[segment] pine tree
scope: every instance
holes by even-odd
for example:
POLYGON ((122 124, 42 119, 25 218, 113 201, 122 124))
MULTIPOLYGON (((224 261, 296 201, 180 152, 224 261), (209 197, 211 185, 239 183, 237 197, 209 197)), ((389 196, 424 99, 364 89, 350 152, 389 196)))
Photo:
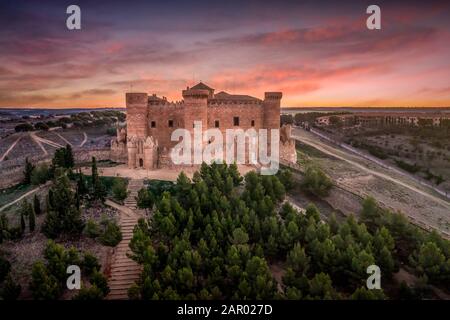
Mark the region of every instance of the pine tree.
POLYGON ((56 179, 54 187, 49 190, 53 191, 48 195, 52 194, 53 202, 45 218, 44 224, 42 229, 45 235, 50 238, 55 238, 62 232, 75 234, 79 234, 83 228, 80 211, 76 207, 76 200, 73 192, 70 186, 70 182, 67 176, 63 174, 56 179))
POLYGON ((306 274, 309 268, 310 263, 310 259, 305 252, 304 248, 302 248, 300 244, 295 244, 292 250, 288 253, 287 260, 289 266, 298 274, 306 274))
POLYGON ((55 300, 59 297, 60 293, 60 285, 57 279, 52 275, 48 273, 47 269, 44 264, 40 260, 33 265, 32 272, 32 279, 30 283, 30 288, 32 292, 34 300, 55 300))
POLYGON ((428 276, 432 280, 436 280, 443 275, 442 271, 443 271, 446 259, 439 247, 433 242, 428 242, 421 245, 419 250, 417 262, 418 270, 428 276))
POLYGON ((37 195, 35 194, 33 201, 34 211, 36 215, 40 215, 42 213, 39 199, 37 195))
POLYGON ((320 273, 315 275, 313 279, 310 280, 309 284, 311 297, 317 299, 324 299, 329 300, 338 298, 336 292, 332 285, 332 281, 329 275, 324 273, 320 273))
POLYGON ((386 277, 390 277, 392 274, 395 268, 395 262, 392 256, 390 251, 388 250, 386 246, 381 249, 381 250, 377 256, 377 262, 379 263, 381 270, 382 268, 383 273, 386 277))
POLYGON ((386 298, 382 290, 369 290, 365 287, 361 287, 356 289, 354 293, 351 295, 351 299, 354 300, 382 300, 386 299, 386 298))
POLYGON ((360 215, 360 221, 366 224, 369 229, 369 230, 373 230, 380 224, 380 220, 382 215, 381 210, 378 205, 375 199, 371 197, 366 197, 368 198, 365 198, 362 204, 362 209, 360 215))

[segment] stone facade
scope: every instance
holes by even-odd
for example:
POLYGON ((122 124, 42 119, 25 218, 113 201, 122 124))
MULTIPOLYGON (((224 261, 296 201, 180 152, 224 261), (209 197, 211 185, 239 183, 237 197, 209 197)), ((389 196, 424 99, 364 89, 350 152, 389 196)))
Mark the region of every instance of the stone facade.
MULTIPOLYGON (((183 128, 190 131, 194 131, 194 121, 201 121, 202 130, 212 128, 219 129, 225 137, 226 129, 268 129, 280 129, 280 103, 282 96, 282 92, 266 92, 263 100, 246 95, 235 95, 222 92, 215 94, 213 89, 200 82, 195 86, 182 91, 183 100, 179 102, 170 102, 164 97, 159 97, 154 94, 149 96, 145 93, 126 93, 127 121, 127 126, 117 130, 117 136, 111 143, 111 156, 117 159, 126 157, 129 168, 141 168, 150 169, 171 166, 170 151, 179 141, 171 141, 171 133, 178 128, 183 128)), ((287 156, 287 160, 296 158, 295 145, 289 135, 288 139, 280 144, 280 155, 287 156)))

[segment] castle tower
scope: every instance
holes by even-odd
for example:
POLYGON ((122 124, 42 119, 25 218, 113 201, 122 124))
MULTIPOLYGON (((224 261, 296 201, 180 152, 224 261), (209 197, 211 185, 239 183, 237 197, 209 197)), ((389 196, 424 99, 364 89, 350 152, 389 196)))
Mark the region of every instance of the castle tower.
POLYGON ((147 93, 127 93, 126 96, 127 120, 127 136, 128 144, 127 142, 128 156, 128 166, 131 168, 140 167, 144 167, 144 159, 143 142, 146 138, 148 134, 148 97, 147 93))
POLYGON ((206 89, 200 89, 188 88, 182 91, 182 93, 184 100, 184 122, 186 130, 193 130, 194 121, 202 121, 202 130, 207 130, 207 100, 210 95, 210 91, 206 89))
POLYGON ((280 129, 280 104, 282 96, 282 92, 265 92, 265 98, 263 102, 264 115, 263 116, 263 127, 267 129, 280 129))

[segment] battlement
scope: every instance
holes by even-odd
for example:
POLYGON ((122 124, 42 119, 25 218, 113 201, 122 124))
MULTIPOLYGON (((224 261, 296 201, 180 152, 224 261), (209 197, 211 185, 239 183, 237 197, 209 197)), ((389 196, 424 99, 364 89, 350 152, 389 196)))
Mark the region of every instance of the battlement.
POLYGON ((170 102, 154 102, 150 103, 149 101, 148 107, 152 110, 153 114, 155 112, 167 110, 180 110, 184 108, 185 107, 185 103, 182 99, 182 101, 170 102))
POLYGON ((182 91, 183 98, 200 99, 207 99, 209 96, 210 98, 210 91, 205 89, 192 89, 187 88, 187 89, 182 91))
POLYGON ((209 100, 208 101, 208 107, 218 106, 223 105, 257 105, 262 106, 262 101, 260 100, 246 100, 226 99, 211 99, 209 100))
POLYGON ((282 96, 282 92, 265 92, 265 100, 281 100, 282 96))
POLYGON ((148 106, 152 108, 164 107, 169 108, 179 108, 183 107, 185 103, 184 100, 180 100, 182 101, 170 101, 172 102, 166 101, 150 101, 148 102, 148 106))
POLYGON ((126 101, 127 105, 130 104, 143 104, 147 103, 148 97, 147 93, 133 93, 130 92, 126 93, 126 101))

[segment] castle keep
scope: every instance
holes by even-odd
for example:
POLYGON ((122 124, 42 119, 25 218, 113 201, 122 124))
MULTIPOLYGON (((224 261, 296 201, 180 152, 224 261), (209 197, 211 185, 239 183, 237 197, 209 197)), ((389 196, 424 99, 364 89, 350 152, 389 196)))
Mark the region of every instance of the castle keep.
MULTIPOLYGON (((183 128, 190 131, 194 131, 194 121, 201 121, 203 131, 210 128, 219 129, 224 136, 226 129, 269 129, 280 129, 280 103, 282 96, 282 92, 266 92, 263 100, 246 95, 239 95, 229 94, 223 91, 215 93, 213 89, 201 82, 194 86, 182 91, 183 100, 179 102, 170 102, 164 97, 142 93, 126 93, 127 126, 117 130, 117 138, 113 139, 111 149, 113 158, 124 159, 126 154, 126 160, 130 168, 138 168, 153 169, 172 165, 170 158, 170 151, 179 141, 171 141, 171 133, 178 128, 183 128)), ((296 162, 295 142, 290 138, 290 128, 282 128, 280 135, 280 157, 290 162, 296 162)))

